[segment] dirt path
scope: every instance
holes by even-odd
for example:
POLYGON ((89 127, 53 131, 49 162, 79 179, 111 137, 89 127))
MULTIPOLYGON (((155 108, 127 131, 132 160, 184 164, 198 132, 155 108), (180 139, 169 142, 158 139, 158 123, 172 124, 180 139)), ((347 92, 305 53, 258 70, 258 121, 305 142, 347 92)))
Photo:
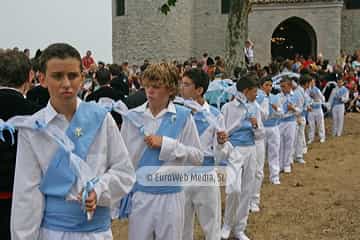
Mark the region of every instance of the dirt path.
MULTIPOLYGON (((282 175, 280 186, 269 185, 267 168, 262 194, 261 212, 250 216, 247 234, 253 240, 360 240, 360 114, 347 114, 346 119, 345 132, 343 137, 337 138, 328 137, 325 144, 315 143, 310 146, 304 160, 308 162, 304 165, 295 164, 294 170, 291 175, 282 175)), ((127 222, 117 222, 113 223, 114 240, 127 240, 127 222)), ((195 240, 203 239, 201 231, 197 225, 195 240)), ((327 121, 327 133, 330 133, 331 122, 327 121)))

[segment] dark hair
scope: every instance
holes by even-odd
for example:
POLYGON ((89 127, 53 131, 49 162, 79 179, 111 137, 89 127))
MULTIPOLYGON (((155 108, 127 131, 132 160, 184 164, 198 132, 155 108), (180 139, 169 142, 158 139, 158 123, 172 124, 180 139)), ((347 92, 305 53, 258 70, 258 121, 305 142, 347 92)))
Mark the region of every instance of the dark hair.
POLYGON ((183 75, 183 77, 187 77, 191 79, 192 80, 194 84, 196 89, 200 87, 204 88, 203 89, 202 96, 204 95, 208 88, 209 84, 209 76, 203 70, 195 68, 194 68, 187 70, 183 75))
POLYGON ((282 77, 282 79, 280 81, 280 83, 284 83, 284 82, 288 83, 292 83, 292 79, 287 76, 286 76, 282 77))
POLYGON ((0 53, 0 85, 10 87, 19 87, 25 83, 28 79, 31 68, 31 63, 28 57, 22 52, 14 50, 7 50, 0 53))
POLYGON ((110 71, 104 68, 101 69, 96 72, 96 78, 97 80, 100 85, 104 85, 109 83, 111 79, 111 75, 110 71))
POLYGON ((312 81, 312 79, 311 75, 305 74, 306 75, 301 75, 299 80, 299 84, 302 86, 303 86, 312 81))
POLYGON ((40 72, 45 73, 46 73, 48 61, 54 58, 58 58, 63 60, 67 58, 74 58, 78 60, 80 69, 82 72, 83 68, 80 53, 72 46, 68 44, 64 43, 54 43, 56 44, 52 44, 45 49, 41 54, 40 58, 39 67, 40 72))
POLYGON ((245 89, 250 88, 256 88, 257 86, 258 78, 256 74, 252 73, 248 73, 239 79, 236 84, 236 87, 238 91, 243 92, 245 89))
POLYGON ((259 82, 260 84, 261 87, 264 83, 268 82, 272 82, 271 83, 273 82, 271 76, 264 76, 266 77, 262 77, 259 82))
POLYGON ((116 76, 122 75, 121 74, 122 70, 121 66, 118 66, 120 65, 113 63, 115 64, 111 64, 109 67, 109 70, 111 74, 111 75, 116 76))
POLYGON ((215 65, 215 64, 214 60, 210 57, 208 57, 207 60, 206 65, 209 66, 215 65))

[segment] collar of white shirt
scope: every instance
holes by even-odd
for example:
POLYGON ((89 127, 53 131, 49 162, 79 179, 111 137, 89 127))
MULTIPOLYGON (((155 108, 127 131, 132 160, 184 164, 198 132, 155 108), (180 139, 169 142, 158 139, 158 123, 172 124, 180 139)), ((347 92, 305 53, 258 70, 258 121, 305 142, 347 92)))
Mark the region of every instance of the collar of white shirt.
MULTIPOLYGON (((63 114, 59 114, 54 108, 49 101, 47 105, 44 110, 44 118, 45 124, 47 124, 51 121, 57 116, 63 114)), ((79 98, 77 98, 77 104, 76 108, 78 109, 79 106, 81 102, 81 99, 79 98)))
POLYGON ((169 112, 175 114, 176 114, 176 110, 175 105, 172 101, 170 101, 166 109, 165 107, 158 115, 154 117, 151 112, 149 108, 148 107, 148 102, 146 102, 142 105, 134 109, 135 112, 144 113, 146 115, 150 116, 152 118, 161 118, 165 113, 169 112))
POLYGON ((210 112, 210 105, 205 101, 203 105, 202 106, 202 110, 207 111, 205 112, 210 112))

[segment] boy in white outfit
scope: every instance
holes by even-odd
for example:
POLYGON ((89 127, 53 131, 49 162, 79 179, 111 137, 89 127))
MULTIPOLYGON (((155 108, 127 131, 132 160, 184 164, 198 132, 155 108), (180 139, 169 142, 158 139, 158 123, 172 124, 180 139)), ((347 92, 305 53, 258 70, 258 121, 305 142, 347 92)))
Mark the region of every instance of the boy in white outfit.
MULTIPOLYGON (((161 185, 156 180, 152 182, 156 175, 151 175, 166 167, 178 168, 186 163, 194 165, 202 165, 203 154, 195 123, 190 110, 184 107, 176 105, 172 102, 177 93, 178 85, 178 74, 174 68, 166 64, 155 64, 148 66, 143 75, 143 82, 148 101, 142 105, 131 110, 124 119, 121 131, 124 141, 128 146, 130 157, 137 170, 137 181, 129 197, 131 208, 129 216, 129 240, 142 240, 155 239, 162 240, 175 239, 179 240, 183 238, 185 197, 181 182, 176 183, 166 182, 166 177, 161 185)), ((164 174, 171 175, 165 172, 164 174)))
POLYGON ((85 183, 80 180, 87 177, 84 172, 75 171, 70 165, 70 154, 61 148, 45 134, 40 131, 29 129, 20 129, 17 155, 11 223, 12 239, 17 240, 63 240, 112 239, 110 209, 126 194, 130 191, 135 180, 134 170, 130 161, 128 153, 116 124, 107 110, 95 104, 82 102, 77 96, 84 79, 80 55, 76 49, 69 45, 60 43, 51 45, 43 51, 40 60, 40 83, 49 90, 50 100, 47 106, 43 109, 31 116, 39 124, 49 127, 55 127, 62 130, 66 128, 65 133, 75 146, 73 152, 81 158, 82 164, 93 170, 94 178, 85 183), (83 200, 82 207, 79 201, 83 200), (92 217, 82 210, 87 211, 92 217))
POLYGON ((308 89, 311 79, 310 75, 306 74, 301 76, 299 80, 299 84, 294 90, 294 94, 296 95, 297 103, 301 112, 297 113, 297 125, 294 146, 294 158, 296 162, 304 164, 305 162, 304 157, 303 159, 304 150, 306 147, 305 131, 306 121, 306 115, 308 110, 310 110, 309 105, 310 107, 310 98, 305 91, 308 89))
POLYGON ((245 231, 249 214, 250 200, 253 193, 253 189, 255 181, 256 161, 256 148, 255 141, 258 134, 262 138, 264 134, 264 129, 260 127, 261 118, 261 114, 258 108, 254 103, 257 93, 257 75, 249 74, 244 76, 238 81, 236 86, 238 91, 236 99, 224 105, 222 111, 224 115, 225 125, 229 135, 229 138, 233 148, 229 156, 229 167, 233 167, 237 175, 236 179, 226 186, 226 203, 224 220, 224 224, 222 228, 222 238, 226 239, 230 236, 230 232, 233 231, 233 235, 240 240, 248 240, 249 238, 245 235, 245 231))
POLYGON ((329 102, 331 106, 331 110, 332 114, 333 122, 332 132, 333 136, 340 136, 342 135, 344 122, 345 104, 348 100, 349 102, 349 93, 348 89, 344 86, 344 82, 341 76, 337 81, 337 87, 333 89, 330 95, 329 102))
POLYGON ((266 146, 266 150, 269 166, 269 174, 270 182, 276 185, 280 184, 280 160, 279 156, 280 150, 280 134, 279 127, 280 119, 283 113, 282 108, 280 104, 280 94, 271 94, 272 86, 272 81, 271 77, 266 77, 261 80, 261 88, 263 92, 264 97, 268 99, 268 104, 269 114, 266 120, 263 121, 264 126, 266 135, 265 140, 266 146))
POLYGON ((326 103, 325 102, 325 98, 319 88, 316 87, 315 83, 315 79, 313 78, 310 84, 310 86, 308 90, 307 88, 307 92, 311 99, 311 110, 308 114, 309 131, 308 138, 308 144, 311 144, 314 140, 315 136, 316 128, 318 128, 318 132, 320 139, 320 143, 324 143, 325 141, 325 133, 324 114, 322 108, 322 104, 326 103))
MULTIPOLYGON (((209 77, 205 72, 199 69, 190 69, 183 74, 181 85, 181 94, 184 99, 193 100, 201 106, 201 110, 196 111, 193 115, 201 143, 201 149, 204 153, 204 159, 203 166, 196 173, 202 173, 212 177, 212 179, 217 179, 217 174, 214 168, 220 161, 225 159, 226 156, 222 156, 222 152, 217 150, 222 147, 218 144, 224 144, 227 140, 227 135, 224 130, 225 128, 223 116, 215 107, 211 106, 205 101, 203 96, 207 89, 209 84, 209 77), (206 115, 211 115, 210 117, 218 123, 215 127, 208 119, 206 115)), ((219 240, 221 228, 221 198, 219 186, 215 182, 215 186, 185 186, 185 222, 184 227, 183 240, 193 240, 193 235, 195 212, 198 217, 201 226, 206 240, 219 240)))
POLYGON ((284 113, 280 121, 279 130, 280 128, 280 171, 284 171, 286 173, 291 173, 292 155, 294 151, 294 144, 297 124, 296 119, 296 114, 300 113, 300 109, 296 105, 297 101, 296 97, 292 90, 293 84, 292 80, 288 77, 284 77, 280 82, 281 91, 280 98, 282 109, 284 113))
MULTIPOLYGON (((250 211, 255 213, 260 211, 260 198, 261 188, 264 176, 264 170, 263 172, 264 167, 265 155, 265 139, 266 135, 264 130, 264 133, 262 137, 259 136, 255 141, 256 149, 256 170, 255 177, 254 192, 250 204, 250 211)), ((261 114, 261 121, 257 124, 263 129, 263 122, 268 118, 269 112, 269 100, 266 95, 262 89, 258 89, 256 100, 253 104, 256 104, 260 114, 261 114)))

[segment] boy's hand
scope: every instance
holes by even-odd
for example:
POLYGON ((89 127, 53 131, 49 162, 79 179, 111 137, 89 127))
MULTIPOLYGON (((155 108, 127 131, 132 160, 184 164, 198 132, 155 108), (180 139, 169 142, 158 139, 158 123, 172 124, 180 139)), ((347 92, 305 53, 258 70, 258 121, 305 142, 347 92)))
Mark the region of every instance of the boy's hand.
POLYGON ((308 112, 312 112, 312 107, 310 106, 308 106, 307 110, 308 112))
POLYGON ((224 131, 221 131, 217 132, 217 140, 218 144, 224 144, 227 140, 228 142, 228 136, 226 132, 224 131))
POLYGON ((274 105, 276 104, 271 104, 272 109, 276 111, 277 113, 278 111, 278 106, 274 105))
POLYGON ((148 147, 153 148, 161 148, 162 144, 162 136, 159 136, 151 135, 149 136, 145 136, 144 140, 145 142, 148 146, 148 147))
POLYGON ((258 128, 258 126, 257 119, 254 117, 253 117, 249 119, 253 127, 254 128, 258 128))
MULTIPOLYGON (((86 211, 89 212, 94 212, 96 208, 97 200, 97 195, 95 191, 91 191, 89 194, 89 195, 85 202, 86 204, 86 211)), ((80 192, 78 196, 78 200, 81 201, 82 197, 82 192, 80 192)))
POLYGON ((289 105, 287 107, 289 111, 295 111, 295 107, 291 104, 287 104, 289 105))

